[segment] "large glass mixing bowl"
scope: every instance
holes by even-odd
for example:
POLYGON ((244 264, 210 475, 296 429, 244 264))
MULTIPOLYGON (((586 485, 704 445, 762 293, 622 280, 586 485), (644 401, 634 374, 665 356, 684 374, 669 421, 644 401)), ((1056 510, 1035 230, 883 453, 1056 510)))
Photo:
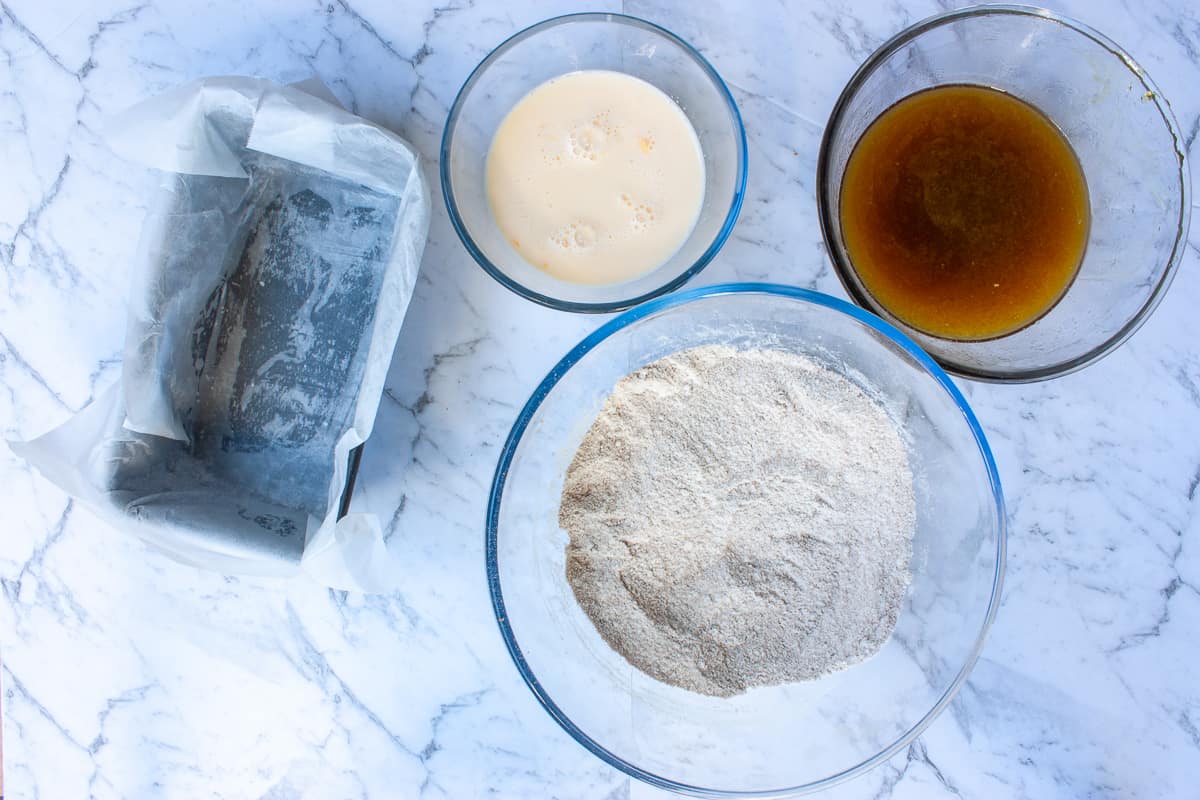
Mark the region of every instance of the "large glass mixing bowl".
POLYGON ((544 708, 578 742, 611 765, 651 784, 696 796, 780 796, 819 789, 873 767, 909 743, 950 702, 976 660, 999 601, 1005 554, 1005 511, 996 469, 982 430, 958 389, 931 358, 891 325, 840 300, 783 285, 739 284, 704 287, 653 300, 609 322, 575 347, 544 379, 519 415, 501 455, 491 492, 486 531, 487 575, 499 628, 521 675, 544 708), (608 394, 623 376, 667 354, 706 344, 779 349, 806 355, 849 378, 878 400, 900 429, 914 474, 918 519, 911 565, 912 581, 894 633, 876 657, 816 681, 756 689, 727 699, 702 696, 656 681, 629 665, 603 641, 576 601, 565 576, 565 535, 556 520, 566 468, 608 394))

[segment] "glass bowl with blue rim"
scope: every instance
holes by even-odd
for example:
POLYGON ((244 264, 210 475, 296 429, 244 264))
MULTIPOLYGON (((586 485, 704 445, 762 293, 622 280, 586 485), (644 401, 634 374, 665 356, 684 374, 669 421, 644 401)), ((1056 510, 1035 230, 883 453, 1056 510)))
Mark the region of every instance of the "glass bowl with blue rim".
POLYGON ((1005 559, 1006 519, 999 478, 985 436, 963 396, 941 368, 894 326, 843 301, 801 289, 769 284, 728 284, 688 290, 652 300, 608 322, 577 345, 549 372, 521 411, 503 449, 492 486, 486 523, 486 566, 491 598, 502 636, 522 678, 547 712, 579 743, 607 763, 648 784, 698 797, 778 797, 815 791, 870 769, 904 748, 950 703, 977 659, 1000 598, 1005 559), (557 523, 564 476, 579 444, 617 381, 648 363, 685 349, 716 344, 745 349, 774 349, 805 355, 853 381, 882 406, 901 432, 914 477, 917 511, 910 584, 894 633, 877 655, 845 670, 812 681, 752 689, 727 699, 700 695, 655 680, 630 665, 606 644, 576 601, 565 575, 566 534, 557 523))
POLYGON ((466 249, 485 271, 507 288, 542 305, 573 312, 611 312, 626 309, 682 286, 712 261, 730 235, 742 204, 747 176, 747 143, 741 116, 727 85, 705 58, 684 40, 658 25, 627 15, 607 13, 579 13, 552 18, 522 30, 499 45, 468 76, 449 112, 440 149, 440 181, 449 217, 466 249), (489 208, 486 183, 486 164, 492 137, 510 109, 532 89, 559 75, 582 70, 620 71, 648 82, 669 95, 686 114, 699 139, 705 168, 705 195, 696 225, 672 257, 658 267, 629 281, 604 285, 587 285, 561 280, 527 262, 513 247, 497 225, 489 208))

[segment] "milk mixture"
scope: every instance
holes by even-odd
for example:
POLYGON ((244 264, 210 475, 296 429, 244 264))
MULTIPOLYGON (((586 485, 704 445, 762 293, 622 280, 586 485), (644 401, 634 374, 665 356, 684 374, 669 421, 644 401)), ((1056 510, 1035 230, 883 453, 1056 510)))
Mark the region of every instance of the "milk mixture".
POLYGON ((533 265, 558 278, 582 284, 613 284, 636 278, 664 263, 679 249, 696 224, 704 196, 705 173, 700 141, 685 114, 665 93, 645 81, 623 73, 599 70, 568 73, 538 86, 518 102, 502 122, 492 141, 487 163, 487 192, 494 219, 515 250, 533 265))

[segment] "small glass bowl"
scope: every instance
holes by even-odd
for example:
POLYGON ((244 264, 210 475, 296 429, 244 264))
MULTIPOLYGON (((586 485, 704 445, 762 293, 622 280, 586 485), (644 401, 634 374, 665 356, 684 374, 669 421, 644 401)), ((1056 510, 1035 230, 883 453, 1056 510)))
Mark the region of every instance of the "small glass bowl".
POLYGON ((998 475, 983 433, 960 391, 928 355, 888 323, 843 301, 800 289, 767 284, 731 284, 692 289, 653 300, 607 323, 570 351, 537 388, 518 417, 501 454, 489 500, 485 545, 490 593, 501 633, 522 677, 543 707, 574 739, 607 763, 649 784, 695 796, 782 796, 820 789, 870 769, 909 744, 953 698, 975 662, 999 603, 1005 559, 1006 519, 998 475), (606 398, 620 379, 651 361, 684 349, 711 344, 776 349, 807 355, 850 379, 878 400, 900 429, 914 475, 918 519, 911 564, 912 580, 893 635, 875 657, 815 681, 754 689, 728 699, 702 696, 657 681, 635 669, 605 643, 577 603, 565 576, 565 535, 556 517, 567 467, 606 398))
POLYGON ((1060 376, 1088 365, 1119 346, 1144 323, 1164 295, 1184 254, 1191 211, 1185 141, 1169 106, 1143 69, 1115 43, 1087 26, 1039 8, 989 5, 956 10, 921 21, 886 42, 856 71, 834 107, 821 145, 817 175, 818 210, 826 246, 846 291, 856 303, 886 318, 925 348, 945 369, 968 378, 1000 382, 1029 382, 1060 376), (986 341, 958 341, 931 336, 906 325, 873 298, 856 273, 843 240, 839 213, 841 185, 847 162, 863 132, 884 110, 913 93, 945 84, 976 84, 1005 91, 1039 108, 1060 128, 1077 154, 1089 188, 1091 211, 1090 236, 1079 272, 1061 300, 1043 316, 1016 332, 986 341))
POLYGON ((741 208, 747 177, 747 143, 741 117, 730 91, 712 66, 691 46, 666 29, 637 18, 611 13, 579 13, 549 19, 515 34, 492 51, 468 77, 450 109, 441 145, 439 176, 450 219, 470 255, 497 281, 522 296, 552 308, 578 312, 609 312, 622 310, 679 287, 705 267, 726 242, 741 208), (493 220, 486 194, 486 161, 493 134, 512 107, 528 92, 551 78, 578 70, 609 70, 627 73, 651 83, 671 97, 686 114, 700 141, 706 173, 705 194, 696 227, 671 259, 650 272, 627 282, 607 285, 582 285, 560 280, 532 266, 512 247, 493 220))

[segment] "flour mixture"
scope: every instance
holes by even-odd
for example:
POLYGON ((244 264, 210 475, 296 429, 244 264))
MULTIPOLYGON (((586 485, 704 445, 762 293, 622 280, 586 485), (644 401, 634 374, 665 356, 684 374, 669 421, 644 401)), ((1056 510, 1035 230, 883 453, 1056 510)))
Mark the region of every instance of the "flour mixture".
POLYGON ((568 470, 559 512, 559 524, 570 534, 565 571, 576 598, 607 643, 640 670, 664 682, 708 695, 730 696, 751 688, 816 678, 856 663, 876 653, 892 632, 905 595, 915 522, 913 480, 901 436, 886 412, 851 381, 807 358, 782 351, 706 346, 674 354, 639 369, 619 382, 591 427, 568 470))

